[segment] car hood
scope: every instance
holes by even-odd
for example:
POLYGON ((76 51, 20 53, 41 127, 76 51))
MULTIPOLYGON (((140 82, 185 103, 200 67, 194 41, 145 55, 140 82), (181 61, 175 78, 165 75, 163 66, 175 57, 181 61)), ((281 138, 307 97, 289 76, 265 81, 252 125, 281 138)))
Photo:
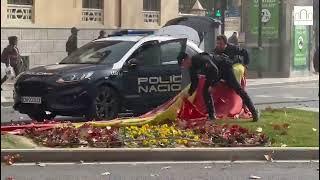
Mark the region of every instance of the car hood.
POLYGON ((76 72, 78 73, 92 71, 107 70, 111 70, 112 68, 112 66, 103 65, 91 64, 53 64, 55 65, 51 65, 36 67, 26 72, 29 74, 42 75, 61 75, 63 74, 76 72))

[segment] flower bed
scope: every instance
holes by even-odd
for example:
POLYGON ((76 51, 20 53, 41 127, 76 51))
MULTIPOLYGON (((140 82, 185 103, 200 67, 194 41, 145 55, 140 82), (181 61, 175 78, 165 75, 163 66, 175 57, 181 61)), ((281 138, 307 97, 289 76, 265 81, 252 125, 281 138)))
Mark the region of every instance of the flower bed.
POLYGON ((209 122, 204 122, 190 127, 183 123, 174 124, 152 125, 117 127, 95 127, 89 124, 85 124, 78 128, 71 124, 47 130, 36 129, 34 128, 26 130, 23 135, 33 140, 39 145, 47 147, 99 147, 104 148, 127 147, 149 147, 158 148, 167 147, 171 148, 178 147, 223 147, 246 146, 264 146, 268 141, 267 136, 262 133, 252 132, 237 125, 215 125, 209 122))

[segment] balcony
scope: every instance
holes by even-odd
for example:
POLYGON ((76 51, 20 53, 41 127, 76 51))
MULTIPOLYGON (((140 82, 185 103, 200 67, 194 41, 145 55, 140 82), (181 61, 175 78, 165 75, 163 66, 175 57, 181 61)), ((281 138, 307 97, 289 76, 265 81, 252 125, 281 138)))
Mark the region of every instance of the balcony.
POLYGON ((142 14, 143 12, 144 22, 147 23, 155 23, 160 24, 160 11, 143 11, 142 14))
POLYGON ((31 5, 24 5, 8 4, 7 9, 7 19, 10 21, 15 21, 31 23, 32 21, 32 16, 33 6, 31 5))
POLYGON ((83 8, 82 11, 82 22, 86 22, 93 23, 103 24, 103 9, 97 9, 87 8, 83 8))

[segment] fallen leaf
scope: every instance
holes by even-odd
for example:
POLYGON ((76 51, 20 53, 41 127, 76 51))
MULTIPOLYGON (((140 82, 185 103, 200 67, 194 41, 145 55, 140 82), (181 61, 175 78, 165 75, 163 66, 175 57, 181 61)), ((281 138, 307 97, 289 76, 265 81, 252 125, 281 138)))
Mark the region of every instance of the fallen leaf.
POLYGON ((160 175, 158 174, 150 174, 151 177, 158 177, 160 175))
POLYGON ((315 133, 317 130, 316 128, 312 128, 312 129, 315 133))
POLYGON ((251 179, 261 179, 261 177, 252 175, 248 178, 251 179))
POLYGON ((39 162, 35 164, 40 167, 45 167, 47 165, 43 163, 39 163, 39 162))
POLYGON ((264 155, 265 159, 268 161, 272 162, 273 160, 272 156, 270 155, 272 154, 266 154, 268 155, 264 155))
POLYGON ((161 170, 166 169, 170 169, 172 167, 170 166, 165 166, 167 167, 162 167, 161 170))
POLYGON ((111 175, 111 173, 109 172, 105 172, 100 175, 105 176, 111 175))
POLYGON ((262 132, 262 128, 260 127, 259 127, 255 130, 260 133, 262 132))
POLYGON ((287 147, 287 145, 286 144, 282 144, 281 147, 287 147))
POLYGON ((203 168, 207 169, 211 169, 213 167, 211 166, 206 166, 203 168))

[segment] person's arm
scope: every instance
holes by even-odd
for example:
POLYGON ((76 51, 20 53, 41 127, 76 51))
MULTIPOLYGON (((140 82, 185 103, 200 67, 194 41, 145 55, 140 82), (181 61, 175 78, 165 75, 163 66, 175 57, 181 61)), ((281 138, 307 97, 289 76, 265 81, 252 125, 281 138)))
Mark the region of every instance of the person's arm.
POLYGON ((1 54, 1 62, 5 64, 7 68, 8 66, 8 57, 7 48, 4 48, 2 53, 1 54))
POLYGON ((195 67, 192 66, 189 70, 190 75, 190 79, 191 83, 190 87, 188 91, 188 94, 191 96, 195 91, 197 87, 198 83, 198 77, 195 67))

